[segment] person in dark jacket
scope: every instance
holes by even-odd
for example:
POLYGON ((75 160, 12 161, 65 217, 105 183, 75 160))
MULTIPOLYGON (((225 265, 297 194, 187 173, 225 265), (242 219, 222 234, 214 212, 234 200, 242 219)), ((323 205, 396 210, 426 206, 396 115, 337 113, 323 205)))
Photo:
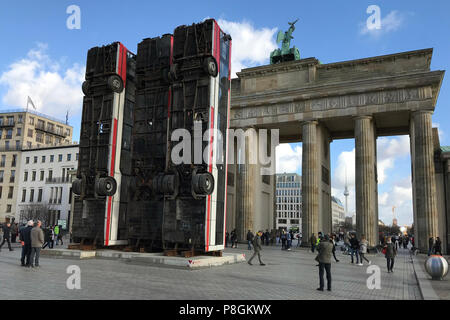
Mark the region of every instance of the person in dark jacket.
POLYGON ((249 230, 248 230, 246 238, 247 238, 248 246, 248 250, 252 250, 252 245, 251 245, 253 241, 254 236, 252 232, 249 230))
POLYGON ((255 258, 256 255, 258 255, 258 260, 259 258, 260 265, 264 266, 265 265, 262 261, 261 259, 261 255, 260 251, 262 250, 261 243, 261 236, 263 235, 262 231, 259 231, 254 238, 253 245, 254 253, 248 262, 249 265, 252 265, 251 261, 255 258))
POLYGON ((13 222, 11 226, 11 243, 16 243, 16 239, 18 232, 18 224, 13 222))
POLYGON ((333 244, 333 248, 332 253, 334 258, 336 262, 339 262, 339 259, 337 259, 336 254, 336 245, 335 247, 336 241, 336 235, 332 235, 330 238, 330 242, 333 244))
POLYGON ((10 237, 11 235, 11 225, 8 221, 8 223, 4 224, 2 228, 3 230, 3 240, 1 244, 0 245, 0 251, 5 242, 9 243, 8 244, 9 251, 13 251, 13 249, 11 247, 10 237))
POLYGON ((44 234, 44 244, 42 248, 43 249, 45 249, 48 245, 49 247, 50 249, 50 244, 51 232, 49 228, 46 228, 43 230, 44 234))
POLYGON ((28 222, 26 227, 21 229, 19 233, 19 238, 22 244, 21 265, 22 266, 30 267, 30 260, 32 243, 31 240, 31 231, 33 228, 34 224, 33 220, 28 221, 28 222))
POLYGON ((387 242, 384 248, 385 248, 385 257, 387 260, 387 265, 388 273, 393 273, 393 270, 395 257, 397 254, 397 250, 396 246, 392 241, 391 237, 387 237, 387 242))
POLYGON ((225 241, 225 247, 228 247, 228 245, 230 242, 230 236, 229 232, 226 232, 225 241))
POLYGON ((434 239, 435 238, 431 237, 429 239, 429 245, 428 256, 430 256, 432 254, 434 246, 434 239))
POLYGON ((319 264, 319 277, 320 285, 317 290, 322 291, 324 290, 324 271, 326 272, 327 282, 327 290, 331 292, 331 284, 332 280, 331 275, 331 257, 333 249, 333 245, 330 241, 329 236, 325 235, 320 242, 317 248, 318 254, 316 258, 319 264))
POLYGON ((438 254, 442 256, 441 247, 441 241, 439 237, 436 237, 436 240, 434 246, 434 254, 438 254))
POLYGON ((314 233, 313 233, 310 238, 311 247, 311 251, 314 253, 316 245, 317 240, 314 233))
POLYGON ((237 248, 237 240, 238 242, 237 237, 236 230, 234 230, 236 229, 232 230, 231 234, 231 238, 232 248, 237 248))
POLYGON ((359 241, 356 237, 356 235, 352 233, 351 235, 350 242, 351 257, 351 261, 352 265, 354 263, 354 259, 353 256, 356 255, 356 264, 359 264, 359 249, 360 245, 359 241))

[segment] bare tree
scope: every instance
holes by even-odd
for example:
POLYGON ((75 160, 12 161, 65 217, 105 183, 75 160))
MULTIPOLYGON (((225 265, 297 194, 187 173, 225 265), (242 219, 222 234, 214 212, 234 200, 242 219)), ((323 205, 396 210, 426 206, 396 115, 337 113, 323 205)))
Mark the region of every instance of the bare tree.
POLYGON ((54 218, 52 213, 55 211, 52 208, 49 204, 28 204, 22 207, 23 212, 20 219, 23 221, 24 220, 28 221, 31 220, 35 221, 39 220, 41 221, 43 226, 47 226, 51 224, 53 222, 54 218))

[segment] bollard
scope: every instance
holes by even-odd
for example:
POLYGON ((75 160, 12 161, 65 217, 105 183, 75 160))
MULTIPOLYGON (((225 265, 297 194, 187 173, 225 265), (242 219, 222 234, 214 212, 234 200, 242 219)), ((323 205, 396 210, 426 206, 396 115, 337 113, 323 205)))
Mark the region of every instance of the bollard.
POLYGON ((433 280, 441 280, 447 275, 448 271, 448 264, 447 260, 443 257, 439 255, 431 255, 425 262, 425 269, 430 276, 431 276, 433 280))

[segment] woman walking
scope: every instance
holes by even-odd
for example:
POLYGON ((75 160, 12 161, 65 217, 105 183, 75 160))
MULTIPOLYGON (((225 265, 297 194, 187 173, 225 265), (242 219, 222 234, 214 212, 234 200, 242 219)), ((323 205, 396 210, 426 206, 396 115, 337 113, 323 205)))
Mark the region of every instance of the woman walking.
POLYGON ((361 236, 360 247, 360 262, 358 265, 362 266, 363 264, 363 260, 365 260, 370 266, 371 262, 365 256, 365 255, 367 252, 368 242, 365 237, 364 235, 361 236))

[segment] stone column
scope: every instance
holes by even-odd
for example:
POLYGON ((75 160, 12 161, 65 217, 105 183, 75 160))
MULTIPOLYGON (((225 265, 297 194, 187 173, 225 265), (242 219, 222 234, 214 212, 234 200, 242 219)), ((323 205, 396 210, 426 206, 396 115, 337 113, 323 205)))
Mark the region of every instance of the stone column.
POLYGON ((376 164, 375 139, 374 125, 372 117, 368 116, 355 117, 355 172, 356 194, 356 225, 358 237, 364 234, 369 243, 369 246, 374 246, 378 244, 378 236, 377 232, 378 220, 376 206, 376 177, 375 168, 376 164))
POLYGON ((421 252, 426 252, 428 249, 428 238, 438 236, 438 216, 436 198, 436 188, 433 145, 432 126, 432 110, 424 110, 422 111, 417 111, 412 114, 412 119, 414 127, 414 170, 414 176, 416 215, 417 219, 414 223, 415 228, 416 244, 421 252))
POLYGON ((317 236, 318 229, 319 209, 319 178, 318 163, 319 159, 317 142, 317 121, 310 121, 302 123, 302 187, 301 191, 302 195, 302 242, 305 246, 310 245, 310 238, 313 232, 317 236))

